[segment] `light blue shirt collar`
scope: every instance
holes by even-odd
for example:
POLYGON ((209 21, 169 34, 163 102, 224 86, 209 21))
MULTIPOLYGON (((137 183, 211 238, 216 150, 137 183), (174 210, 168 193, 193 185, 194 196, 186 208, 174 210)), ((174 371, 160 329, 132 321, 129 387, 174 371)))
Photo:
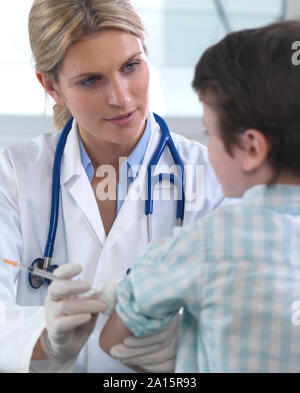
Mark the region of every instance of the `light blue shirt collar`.
POLYGON ((254 186, 245 192, 244 196, 241 200, 241 203, 246 204, 250 204, 253 206, 260 207, 266 209, 271 209, 272 211, 276 211, 282 214, 283 213, 295 215, 300 215, 300 186, 294 185, 276 184, 272 186, 262 185, 258 185, 254 186))
POLYGON ((129 170, 130 167, 131 171, 128 171, 134 179, 136 178, 139 172, 140 171, 136 168, 141 165, 142 165, 145 154, 150 137, 151 131, 151 123, 150 114, 147 119, 147 122, 145 130, 140 140, 135 148, 127 159, 128 168, 129 170))
POLYGON ((94 174, 94 170, 90 159, 87 153, 82 140, 79 131, 78 133, 79 145, 80 151, 81 161, 85 171, 89 179, 89 180, 91 184, 94 174))
MULTIPOLYGON (((120 172, 120 181, 118 185, 118 213, 128 192, 129 187, 131 184, 137 177, 139 173, 139 168, 142 164, 146 151, 150 137, 151 131, 151 113, 148 116, 145 130, 140 140, 135 148, 128 158, 127 161, 127 182, 123 177, 126 162, 122 165, 120 172), (123 189, 125 184, 127 184, 127 190, 123 189)), ((79 146, 81 159, 81 161, 84 169, 87 175, 91 184, 94 174, 94 169, 92 165, 91 161, 87 153, 79 133, 78 131, 79 146)))

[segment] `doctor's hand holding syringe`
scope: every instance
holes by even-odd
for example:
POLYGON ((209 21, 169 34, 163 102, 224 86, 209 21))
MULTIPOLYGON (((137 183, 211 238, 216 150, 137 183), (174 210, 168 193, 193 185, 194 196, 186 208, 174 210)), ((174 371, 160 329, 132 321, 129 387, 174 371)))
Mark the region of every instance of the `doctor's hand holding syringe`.
MULTIPOLYGON (((50 360, 54 370, 60 369, 61 372, 71 372, 76 361, 80 351, 88 339, 94 329, 99 312, 105 312, 107 305, 99 299, 101 292, 93 291, 92 295, 88 296, 91 287, 89 281, 77 280, 73 280, 82 270, 80 265, 68 263, 61 266, 55 270, 55 274, 48 273, 41 269, 35 269, 31 274, 40 275, 47 279, 53 280, 49 288, 45 304, 45 313, 46 327, 36 345, 33 353, 32 360, 50 360)), ((3 261, 19 268, 28 270, 28 268, 14 262, 5 260, 3 261)))
MULTIPOLYGON (((32 360, 49 360, 55 371, 66 372, 71 372, 81 350, 94 330, 99 313, 103 313, 109 317, 114 310, 116 305, 115 291, 119 281, 112 281, 106 284, 101 292, 92 288, 88 281, 73 279, 83 271, 81 265, 69 263, 61 265, 53 274, 37 268, 27 267, 15 262, 3 259, 3 262, 30 273, 52 281, 49 287, 45 305, 45 314, 46 326, 37 342, 33 352, 32 360)), ((174 370, 176 351, 176 345, 171 345, 169 338, 176 337, 178 332, 178 327, 173 324, 161 333, 148 337, 138 338, 133 336, 126 342, 114 348, 115 357, 137 370, 136 365, 144 365, 144 371, 170 372, 174 370)))

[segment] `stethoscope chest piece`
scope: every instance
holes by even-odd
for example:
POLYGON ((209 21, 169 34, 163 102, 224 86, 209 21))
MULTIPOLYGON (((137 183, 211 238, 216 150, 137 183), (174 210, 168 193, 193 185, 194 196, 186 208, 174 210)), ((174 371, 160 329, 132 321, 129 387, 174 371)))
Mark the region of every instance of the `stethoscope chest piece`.
MULTIPOLYGON (((30 286, 34 289, 38 289, 45 283, 49 285, 51 282, 50 280, 45 278, 39 277, 35 275, 32 273, 28 273, 28 279, 30 286)), ((44 269, 45 260, 41 258, 37 258, 32 262, 31 267, 35 268, 44 269)), ((58 266, 59 265, 51 265, 46 269, 45 270, 48 272, 53 273, 54 271, 58 266)))

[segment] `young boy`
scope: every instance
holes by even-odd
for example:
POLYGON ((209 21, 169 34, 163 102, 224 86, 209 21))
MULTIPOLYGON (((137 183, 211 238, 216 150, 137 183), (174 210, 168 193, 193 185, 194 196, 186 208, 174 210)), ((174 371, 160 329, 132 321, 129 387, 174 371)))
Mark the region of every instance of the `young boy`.
POLYGON ((223 207, 197 223, 185 228, 170 239, 151 246, 136 262, 130 274, 117 288, 118 304, 100 339, 101 346, 108 351, 127 335, 146 336, 162 331, 184 307, 178 346, 175 372, 300 372, 300 327, 295 321, 295 305, 300 299, 300 68, 293 64, 293 42, 300 40, 300 22, 284 22, 259 29, 243 31, 231 34, 219 43, 207 50, 197 65, 193 85, 204 105, 204 119, 209 135, 208 147, 211 163, 227 197, 243 198, 239 204, 223 207))

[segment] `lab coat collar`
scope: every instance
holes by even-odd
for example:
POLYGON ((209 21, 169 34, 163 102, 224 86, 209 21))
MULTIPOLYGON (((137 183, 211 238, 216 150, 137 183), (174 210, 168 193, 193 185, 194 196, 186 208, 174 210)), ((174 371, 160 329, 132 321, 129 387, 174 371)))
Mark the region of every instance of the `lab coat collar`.
POLYGON ((61 167, 61 181, 60 181, 62 196, 62 202, 65 218, 65 222, 68 223, 70 233, 76 228, 79 218, 74 211, 74 205, 65 203, 64 202, 70 198, 75 200, 81 211, 85 216, 101 244, 103 245, 106 237, 97 203, 90 183, 81 161, 79 144, 78 129, 76 121, 74 119, 72 126, 72 128, 68 136, 63 156, 61 167))
MULTIPOLYGON (((61 176, 61 185, 67 186, 70 181, 77 175, 77 180, 72 182, 70 187, 67 187, 72 196, 76 201, 92 226, 101 244, 106 250, 112 247, 145 213, 145 200, 141 199, 136 200, 135 195, 135 183, 146 184, 147 171, 140 171, 139 175, 132 184, 125 200, 115 221, 107 238, 106 237, 96 200, 95 198, 87 176, 82 165, 80 155, 77 127, 76 121, 74 119, 72 128, 68 137, 62 161, 61 176)), ((147 167, 159 143, 161 136, 160 128, 152 113, 150 116, 151 124, 151 133, 147 148, 142 165, 147 167)), ((154 173, 166 172, 165 166, 174 164, 170 153, 166 149, 161 158, 154 173), (163 169, 159 168, 164 165, 163 169)), ((70 218, 71 211, 67 216, 70 218)))
MULTIPOLYGON (((78 128, 75 118, 73 121, 72 128, 68 136, 62 160, 61 173, 60 185, 64 184, 71 180, 75 176, 80 176, 84 170, 81 160, 79 143, 78 128)), ((151 134, 148 145, 157 147, 161 136, 159 124, 156 121, 152 113, 150 113, 148 119, 151 125, 151 134)), ((169 163, 173 165, 174 164, 170 153, 166 147, 162 159, 155 168, 154 175, 155 175, 161 172, 160 168, 163 163, 164 159, 169 163)), ((142 165, 147 165, 152 157, 154 151, 154 147, 152 149, 147 148, 142 165)), ((164 168, 164 172, 166 172, 167 168, 164 168)))
MULTIPOLYGON (((106 240, 105 245, 105 251, 114 246, 118 241, 141 217, 145 216, 145 200, 141 199, 136 200, 136 194, 135 186, 138 181, 141 184, 146 184, 146 180, 147 172, 141 170, 137 178, 130 187, 126 198, 106 240)), ((142 165, 143 167, 147 167, 159 143, 161 135, 159 124, 156 121, 152 113, 150 114, 151 125, 151 134, 142 165)), ((159 167, 169 162, 166 153, 164 153, 157 167, 157 171, 159 171, 159 167)), ((145 226, 146 224, 146 216, 145 218, 145 226)))
POLYGON ((61 174, 60 185, 63 185, 69 181, 74 176, 80 176, 83 169, 80 157, 79 141, 78 136, 78 129, 76 120, 74 118, 73 122, 72 127, 68 136, 63 155, 61 167, 61 174))

